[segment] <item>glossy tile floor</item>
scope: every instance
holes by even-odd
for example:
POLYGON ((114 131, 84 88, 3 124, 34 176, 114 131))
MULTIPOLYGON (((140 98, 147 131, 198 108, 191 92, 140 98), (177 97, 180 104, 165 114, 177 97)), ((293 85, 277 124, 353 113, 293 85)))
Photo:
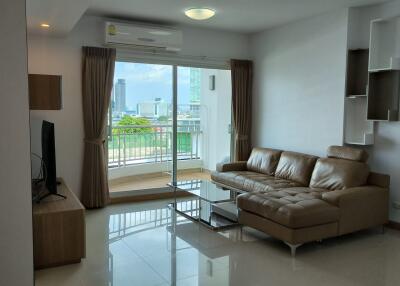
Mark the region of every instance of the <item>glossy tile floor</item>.
POLYGON ((250 228, 244 228, 241 236, 239 228, 217 233, 174 215, 166 207, 167 201, 160 201, 136 204, 114 205, 98 211, 87 211, 87 258, 78 264, 36 271, 36 286, 98 286, 215 285, 223 286, 228 285, 269 285, 273 286, 288 285, 339 285, 343 286, 352 285, 400 285, 400 231, 388 230, 382 235, 379 229, 373 229, 342 237, 309 244, 298 249, 297 257, 292 260, 289 250, 284 244, 250 228))

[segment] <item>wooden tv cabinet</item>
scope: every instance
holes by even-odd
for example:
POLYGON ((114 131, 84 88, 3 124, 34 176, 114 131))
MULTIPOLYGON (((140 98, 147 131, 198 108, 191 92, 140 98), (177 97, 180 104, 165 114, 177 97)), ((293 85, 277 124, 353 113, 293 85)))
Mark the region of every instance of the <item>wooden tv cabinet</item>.
POLYGON ((58 178, 61 183, 57 188, 59 193, 66 196, 66 199, 55 196, 50 196, 38 203, 33 203, 33 233, 34 255, 34 261, 35 269, 39 269, 56 266, 80 262, 85 256, 85 209, 73 192, 67 187, 63 179, 58 178))

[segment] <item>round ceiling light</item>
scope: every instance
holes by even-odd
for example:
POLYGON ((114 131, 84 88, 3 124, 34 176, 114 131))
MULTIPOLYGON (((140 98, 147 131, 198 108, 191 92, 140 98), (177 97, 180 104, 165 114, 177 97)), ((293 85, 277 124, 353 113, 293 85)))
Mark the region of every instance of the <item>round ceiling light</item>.
POLYGON ((190 18, 196 20, 205 20, 210 18, 214 16, 215 14, 215 10, 208 8, 190 8, 186 10, 185 11, 185 15, 190 18))

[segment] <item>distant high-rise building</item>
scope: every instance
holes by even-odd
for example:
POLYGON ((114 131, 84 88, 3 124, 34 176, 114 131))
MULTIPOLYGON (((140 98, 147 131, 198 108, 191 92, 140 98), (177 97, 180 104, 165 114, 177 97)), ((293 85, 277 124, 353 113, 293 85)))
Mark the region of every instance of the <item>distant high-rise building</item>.
POLYGON ((201 84, 201 69, 199 68, 190 68, 189 72, 190 74, 190 102, 200 102, 201 84))
POLYGON ((114 105, 115 103, 114 110, 117 112, 125 112, 126 110, 126 80, 124 79, 117 79, 119 80, 115 83, 114 90, 114 105))

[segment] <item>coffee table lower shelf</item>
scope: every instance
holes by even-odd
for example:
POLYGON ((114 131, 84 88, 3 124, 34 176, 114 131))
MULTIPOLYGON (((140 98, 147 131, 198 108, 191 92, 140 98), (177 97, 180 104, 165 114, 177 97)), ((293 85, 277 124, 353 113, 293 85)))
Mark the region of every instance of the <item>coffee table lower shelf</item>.
MULTIPOLYGON (((178 214, 194 222, 196 222, 212 230, 217 231, 226 229, 240 226, 237 220, 237 213, 236 215, 236 219, 233 219, 236 214, 230 214, 229 217, 222 214, 215 209, 214 205, 219 205, 217 204, 212 205, 213 211, 209 215, 209 219, 207 220, 201 218, 197 215, 191 215, 186 212, 178 210, 173 203, 169 204, 169 208, 173 210, 178 214)), ((229 203, 220 203, 225 205, 229 203)), ((230 203, 233 205, 235 203, 230 203)))
POLYGON ((180 181, 168 184, 168 186, 175 192, 175 201, 169 206, 178 214, 188 219, 201 224, 213 230, 219 230, 234 227, 239 225, 238 220, 238 211, 235 203, 237 195, 241 193, 236 190, 232 190, 218 186, 213 182, 206 180, 191 180, 187 181, 180 181), (179 202, 177 199, 177 193, 185 194, 185 196, 179 195, 179 202), (186 196, 190 198, 186 200, 182 198, 186 196))

